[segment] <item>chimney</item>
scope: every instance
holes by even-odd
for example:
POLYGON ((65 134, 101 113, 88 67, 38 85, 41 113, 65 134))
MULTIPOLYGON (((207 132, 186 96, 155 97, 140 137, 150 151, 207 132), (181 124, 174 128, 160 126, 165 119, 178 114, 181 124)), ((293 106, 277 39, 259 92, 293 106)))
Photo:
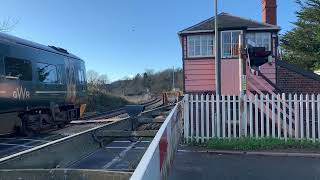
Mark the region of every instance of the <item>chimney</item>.
POLYGON ((262 10, 263 16, 263 22, 266 23, 270 24, 277 25, 277 0, 262 0, 262 6, 263 12, 262 10))

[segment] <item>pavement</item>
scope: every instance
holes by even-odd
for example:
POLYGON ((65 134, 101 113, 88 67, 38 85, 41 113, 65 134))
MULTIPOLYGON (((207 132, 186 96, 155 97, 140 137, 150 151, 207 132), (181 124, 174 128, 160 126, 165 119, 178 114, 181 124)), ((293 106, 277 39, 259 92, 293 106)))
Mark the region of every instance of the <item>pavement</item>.
POLYGON ((169 180, 209 180, 213 179, 226 180, 273 180, 277 179, 286 180, 307 180, 320 179, 320 159, 312 157, 290 157, 286 156, 282 157, 272 156, 223 154, 211 153, 203 151, 195 151, 193 148, 180 146, 174 161, 173 167, 170 171, 169 180))

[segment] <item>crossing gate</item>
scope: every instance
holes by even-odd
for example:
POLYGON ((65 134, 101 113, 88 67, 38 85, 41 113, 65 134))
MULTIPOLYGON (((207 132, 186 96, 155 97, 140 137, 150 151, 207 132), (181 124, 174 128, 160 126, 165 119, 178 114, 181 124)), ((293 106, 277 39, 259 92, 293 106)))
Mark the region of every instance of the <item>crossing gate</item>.
POLYGON ((149 146, 133 174, 130 180, 159 180, 166 179, 173 160, 175 154, 177 150, 182 132, 182 125, 181 127, 183 107, 182 102, 178 102, 175 106, 157 133, 155 137, 149 146))
POLYGON ((320 123, 317 122, 320 118, 320 95, 299 95, 284 94, 271 95, 258 94, 254 95, 237 96, 196 95, 186 95, 184 98, 184 137, 188 142, 192 141, 203 142, 211 138, 234 138, 245 137, 262 138, 266 137, 279 138, 287 140, 288 138, 295 139, 306 139, 314 141, 320 141, 320 123))

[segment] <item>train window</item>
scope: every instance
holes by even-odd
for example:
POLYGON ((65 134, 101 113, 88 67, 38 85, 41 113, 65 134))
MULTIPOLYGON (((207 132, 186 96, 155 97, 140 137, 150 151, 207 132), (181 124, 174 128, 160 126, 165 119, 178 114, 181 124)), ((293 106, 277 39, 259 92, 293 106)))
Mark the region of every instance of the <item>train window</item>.
POLYGON ((57 72, 57 67, 54 65, 42 63, 37 63, 37 67, 38 77, 39 81, 45 83, 59 83, 57 72))
POLYGON ((4 60, 5 70, 5 75, 6 79, 18 80, 27 81, 32 81, 32 65, 31 61, 20 59, 8 57, 7 56, 4 60))
POLYGON ((80 69, 79 71, 78 69, 78 77, 80 84, 84 84, 85 82, 85 77, 84 70, 80 69))

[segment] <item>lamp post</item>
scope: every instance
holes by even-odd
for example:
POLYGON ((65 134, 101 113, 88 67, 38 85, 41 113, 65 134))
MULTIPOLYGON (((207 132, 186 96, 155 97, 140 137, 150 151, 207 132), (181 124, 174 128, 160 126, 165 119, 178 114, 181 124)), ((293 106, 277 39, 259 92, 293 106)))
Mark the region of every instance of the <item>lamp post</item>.
POLYGON ((220 57, 219 44, 220 40, 219 36, 218 21, 218 0, 215 0, 215 39, 215 71, 216 89, 216 94, 220 96, 221 94, 221 62, 220 57))

